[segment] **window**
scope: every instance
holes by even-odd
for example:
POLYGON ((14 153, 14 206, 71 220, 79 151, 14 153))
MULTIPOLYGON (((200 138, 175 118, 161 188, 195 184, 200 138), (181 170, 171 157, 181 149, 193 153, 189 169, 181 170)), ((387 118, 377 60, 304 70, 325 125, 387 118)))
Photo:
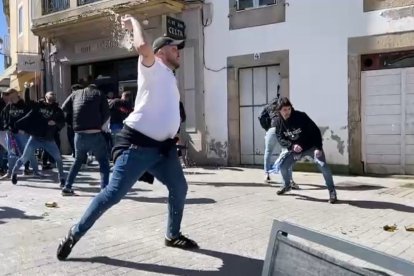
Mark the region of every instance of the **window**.
POLYGON ((278 23, 285 22, 286 8, 286 0, 229 0, 229 29, 232 30, 251 27, 278 23))
POLYGON ((23 22, 24 24, 23 17, 23 6, 24 5, 20 4, 18 10, 18 32, 20 37, 23 33, 23 22))
POLYGON ((237 10, 243 10, 251 8, 257 8, 262 6, 273 5, 278 4, 284 2, 283 0, 238 0, 237 3, 237 10))

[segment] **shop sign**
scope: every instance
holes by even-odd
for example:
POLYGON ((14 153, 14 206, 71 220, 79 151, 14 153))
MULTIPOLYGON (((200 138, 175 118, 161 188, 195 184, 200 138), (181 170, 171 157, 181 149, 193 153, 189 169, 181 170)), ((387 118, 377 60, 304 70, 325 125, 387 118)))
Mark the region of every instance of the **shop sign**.
POLYGON ((41 57, 40 55, 32 54, 18 54, 17 57, 17 72, 37 72, 41 71, 41 57))
POLYGON ((97 39, 99 40, 94 40, 77 43, 75 45, 75 53, 80 54, 85 54, 94 52, 105 51, 110 51, 114 49, 119 47, 119 42, 115 40, 109 39, 97 39))

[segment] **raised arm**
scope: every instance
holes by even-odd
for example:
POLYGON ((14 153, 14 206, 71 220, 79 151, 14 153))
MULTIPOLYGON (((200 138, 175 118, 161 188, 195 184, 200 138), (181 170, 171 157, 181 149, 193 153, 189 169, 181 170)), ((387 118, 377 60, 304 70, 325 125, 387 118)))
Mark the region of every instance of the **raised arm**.
POLYGON ((132 33, 133 37, 133 43, 134 47, 142 59, 142 64, 150 68, 155 62, 155 58, 153 50, 151 46, 151 42, 148 39, 148 37, 142 27, 138 20, 130 15, 124 15, 121 19, 122 28, 132 33))
POLYGON ((24 84, 25 91, 24 89, 24 100, 27 104, 31 104, 30 92, 30 88, 35 84, 26 82, 24 84))

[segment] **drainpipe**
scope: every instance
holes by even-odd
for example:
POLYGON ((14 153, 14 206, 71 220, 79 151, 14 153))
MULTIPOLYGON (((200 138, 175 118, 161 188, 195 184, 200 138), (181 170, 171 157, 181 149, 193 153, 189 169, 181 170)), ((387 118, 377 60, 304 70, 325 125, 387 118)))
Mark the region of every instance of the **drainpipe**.
POLYGON ((47 86, 46 84, 47 80, 47 70, 46 59, 46 55, 45 50, 44 43, 42 43, 43 38, 39 36, 38 40, 39 42, 40 52, 42 56, 41 55, 42 67, 42 73, 43 71, 42 78, 42 94, 43 96, 46 94, 47 86))
POLYGON ((47 55, 47 67, 49 75, 49 77, 48 79, 50 83, 49 88, 50 91, 54 91, 52 68, 51 59, 51 44, 49 38, 47 41, 48 48, 47 55))

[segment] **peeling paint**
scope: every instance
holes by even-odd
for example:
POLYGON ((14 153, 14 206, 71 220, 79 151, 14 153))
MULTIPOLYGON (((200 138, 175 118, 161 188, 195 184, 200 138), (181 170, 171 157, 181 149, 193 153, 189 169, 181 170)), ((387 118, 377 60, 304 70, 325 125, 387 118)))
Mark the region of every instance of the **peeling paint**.
POLYGON ((225 159, 227 156, 228 142, 224 142, 216 141, 215 139, 211 139, 208 143, 208 153, 209 155, 212 153, 216 155, 217 157, 225 159))
POLYGON ((383 17, 393 20, 397 20, 409 17, 414 17, 414 7, 405 7, 407 8, 395 9, 387 10, 382 12, 381 15, 383 17))
POLYGON ((330 138, 335 141, 337 142, 337 148, 340 154, 343 155, 344 153, 345 148, 345 144, 344 142, 341 138, 341 137, 337 135, 331 130, 331 134, 330 138))
POLYGON ((329 131, 329 127, 325 126, 319 126, 320 131, 322 136, 322 138, 328 129, 329 131))

